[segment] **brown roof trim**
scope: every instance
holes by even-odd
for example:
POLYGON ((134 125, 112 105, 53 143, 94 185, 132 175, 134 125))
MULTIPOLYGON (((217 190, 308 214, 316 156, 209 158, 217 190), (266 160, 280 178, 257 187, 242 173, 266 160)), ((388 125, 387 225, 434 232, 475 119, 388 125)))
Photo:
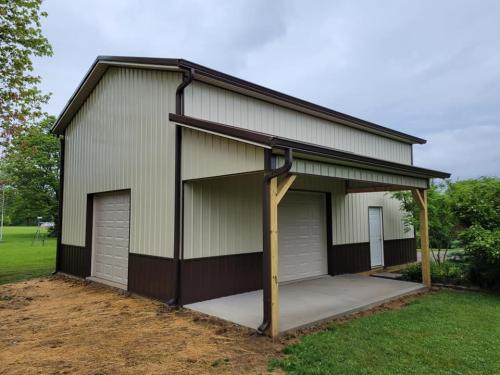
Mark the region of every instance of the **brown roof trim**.
POLYGON ((158 66, 169 66, 181 69, 194 69, 197 76, 202 76, 232 86, 236 87, 270 98, 302 108, 309 111, 350 123, 361 129, 392 138, 397 138, 405 142, 412 143, 425 144, 426 140, 339 112, 274 90, 250 82, 215 70, 183 59, 167 58, 133 57, 109 56, 98 56, 57 120, 53 128, 53 133, 60 133, 66 127, 109 66, 119 63, 158 66))
POLYGON ((180 124, 203 130, 217 133, 228 136, 277 148, 291 148, 302 153, 329 157, 339 161, 362 164, 369 167, 389 169, 395 172, 415 175, 426 178, 450 178, 449 173, 383 160, 339 150, 284 138, 240 128, 233 126, 200 119, 187 116, 181 116, 170 113, 169 116, 170 121, 180 124))
POLYGON ((180 124, 185 125, 199 129, 221 134, 222 135, 228 136, 244 140, 250 142, 270 146, 273 140, 273 136, 263 133, 248 130, 233 126, 218 123, 199 119, 187 116, 170 113, 169 116, 169 120, 180 124))

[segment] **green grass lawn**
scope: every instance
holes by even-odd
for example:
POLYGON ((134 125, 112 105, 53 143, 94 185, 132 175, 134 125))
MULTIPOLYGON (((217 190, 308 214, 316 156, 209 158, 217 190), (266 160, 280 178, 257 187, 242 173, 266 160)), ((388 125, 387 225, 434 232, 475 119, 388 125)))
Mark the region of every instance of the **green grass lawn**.
POLYGON ((388 311, 358 319, 344 324, 339 323, 331 325, 326 331, 303 337, 299 343, 285 348, 286 358, 272 361, 269 367, 282 369, 289 374, 427 374, 500 374, 500 295, 452 291, 445 290, 424 296, 412 302, 403 309, 388 311))
POLYGON ((0 284, 9 283, 25 279, 49 275, 53 271, 55 266, 56 242, 55 238, 46 238, 44 247, 40 241, 36 241, 32 246, 32 240, 36 231, 36 227, 4 227, 4 233, 3 240, 0 244, 0 284))

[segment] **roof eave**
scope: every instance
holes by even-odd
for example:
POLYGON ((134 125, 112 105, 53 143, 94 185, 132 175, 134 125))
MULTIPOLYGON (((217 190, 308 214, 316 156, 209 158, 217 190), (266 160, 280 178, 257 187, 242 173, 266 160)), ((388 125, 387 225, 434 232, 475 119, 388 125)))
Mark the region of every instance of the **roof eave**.
POLYGON ((302 153, 312 155, 322 156, 329 158, 333 161, 337 161, 355 163, 366 166, 370 168, 379 168, 390 170, 396 173, 424 178, 448 178, 451 176, 449 173, 383 160, 317 145, 274 136, 268 134, 240 128, 233 126, 176 114, 170 113, 169 120, 176 123, 203 130, 208 130, 223 136, 227 135, 233 138, 257 143, 280 149, 291 148, 302 153))
POLYGON ((424 144, 427 140, 404 133, 321 106, 253 83, 209 68, 183 59, 171 58, 136 57, 114 56, 98 56, 84 77, 58 117, 51 131, 56 134, 62 134, 64 130, 92 90, 110 65, 124 65, 140 67, 161 69, 165 67, 183 69, 195 69, 198 76, 208 77, 219 82, 246 90, 262 96, 305 109, 323 116, 327 116, 365 131, 371 132, 408 143, 417 144, 424 144))
POLYGON ((55 134, 63 134, 64 130, 69 124, 74 115, 78 110, 105 73, 109 66, 116 66, 145 67, 161 69, 170 68, 178 68, 180 59, 164 58, 142 58, 111 56, 98 56, 94 61, 70 98, 65 105, 62 111, 50 131, 55 134))

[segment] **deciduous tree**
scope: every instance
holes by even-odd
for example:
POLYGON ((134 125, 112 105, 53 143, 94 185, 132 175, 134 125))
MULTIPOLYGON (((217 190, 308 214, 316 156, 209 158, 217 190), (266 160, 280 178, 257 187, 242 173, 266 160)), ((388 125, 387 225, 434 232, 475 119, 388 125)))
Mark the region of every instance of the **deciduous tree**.
POLYGON ((41 19, 47 15, 41 8, 42 0, 0 0, 0 138, 3 145, 9 142, 15 134, 19 133, 22 129, 39 122, 43 114, 42 105, 47 102, 49 95, 42 93, 39 88, 41 78, 33 73, 33 57, 51 56, 53 52, 51 46, 46 37, 42 34, 41 25, 41 19))
POLYGON ((30 127, 17 134, 6 148, 4 158, 2 162, 2 169, 10 187, 7 202, 8 212, 13 224, 35 224, 38 216, 51 221, 55 220, 57 209, 57 198, 59 170, 59 142, 49 131, 54 121, 54 117, 49 117, 38 125, 30 127))
MULTIPOLYGON (((440 183, 432 182, 427 192, 428 204, 429 236, 431 250, 433 257, 436 262, 443 262, 446 258, 447 252, 456 236, 456 220, 451 208, 447 193, 450 182, 446 180, 440 183)), ((401 204, 401 209, 407 213, 403 219, 407 231, 413 228, 419 233, 419 210, 410 192, 397 192, 392 195, 399 200, 401 204)))

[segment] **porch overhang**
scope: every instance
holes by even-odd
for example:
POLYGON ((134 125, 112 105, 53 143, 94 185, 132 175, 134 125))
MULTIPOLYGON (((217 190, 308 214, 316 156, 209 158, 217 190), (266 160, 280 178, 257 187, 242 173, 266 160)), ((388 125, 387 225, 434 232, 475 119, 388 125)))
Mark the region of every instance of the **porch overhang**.
POLYGON ((264 175, 263 198, 263 321, 257 330, 261 333, 268 333, 275 338, 280 332, 278 269, 278 204, 295 180, 296 175, 310 175, 346 181, 346 193, 374 191, 411 190, 420 208, 420 231, 422 254, 422 276, 424 286, 431 287, 427 213, 427 189, 431 178, 450 178, 449 173, 379 159, 335 149, 266 134, 228 125, 170 113, 168 118, 175 124, 255 146, 265 148, 263 168, 264 175))
POLYGON ((412 165, 398 163, 335 149, 275 136, 261 132, 253 131, 225 124, 209 121, 187 116, 170 113, 169 117, 170 121, 185 127, 262 147, 271 150, 276 157, 278 164, 284 161, 283 152, 287 149, 293 149, 295 161, 291 173, 315 175, 366 183, 361 187, 373 189, 393 190, 399 187, 427 189, 429 178, 446 178, 451 177, 449 173, 419 167, 412 165))

